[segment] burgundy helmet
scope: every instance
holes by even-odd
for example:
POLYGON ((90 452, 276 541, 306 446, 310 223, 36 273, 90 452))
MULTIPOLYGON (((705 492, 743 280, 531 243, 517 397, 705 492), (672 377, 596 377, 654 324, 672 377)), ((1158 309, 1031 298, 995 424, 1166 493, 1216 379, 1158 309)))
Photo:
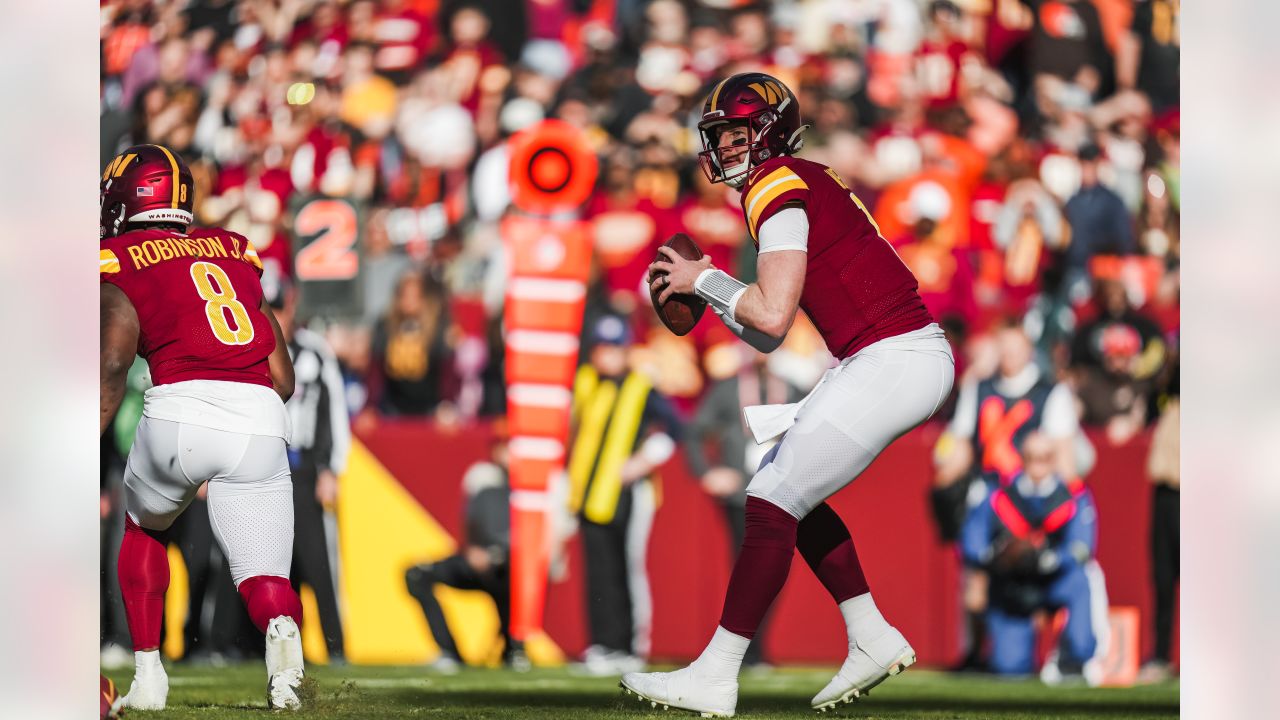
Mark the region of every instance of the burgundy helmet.
POLYGON ((111 237, 120 234, 128 223, 169 223, 187 226, 193 223, 194 186, 192 173, 180 157, 161 145, 138 145, 129 148, 113 159, 103 172, 100 188, 100 238, 111 237))
POLYGON ((699 154, 700 163, 711 182, 724 182, 739 188, 752 168, 773 157, 794 154, 803 146, 801 134, 808 126, 802 123, 798 102, 794 94, 784 83, 767 74, 752 72, 730 76, 715 86, 705 103, 702 117, 698 124, 704 149, 699 154), (744 167, 727 175, 717 151, 717 137, 721 128, 735 121, 745 121, 749 135, 749 152, 744 167))

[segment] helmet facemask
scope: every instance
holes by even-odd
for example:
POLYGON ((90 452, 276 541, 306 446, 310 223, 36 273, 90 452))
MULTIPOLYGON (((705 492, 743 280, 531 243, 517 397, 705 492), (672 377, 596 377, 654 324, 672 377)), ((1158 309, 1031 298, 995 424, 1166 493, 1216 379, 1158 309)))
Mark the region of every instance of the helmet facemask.
POLYGON ((718 119, 698 124, 704 149, 699 155, 700 165, 711 182, 724 182, 731 187, 740 188, 744 185, 750 172, 754 167, 770 158, 772 154, 763 141, 772 129, 777 120, 777 115, 771 110, 762 110, 745 119, 740 117, 718 119), (745 125, 747 132, 746 142, 719 148, 720 135, 727 130, 745 125), (722 156, 727 152, 735 152, 745 147, 746 151, 738 162, 726 167, 722 156))

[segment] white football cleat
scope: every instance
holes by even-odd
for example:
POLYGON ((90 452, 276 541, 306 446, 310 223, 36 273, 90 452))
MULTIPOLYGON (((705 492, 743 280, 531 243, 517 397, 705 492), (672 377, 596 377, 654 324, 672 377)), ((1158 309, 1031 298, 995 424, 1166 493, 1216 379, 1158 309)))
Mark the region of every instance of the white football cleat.
POLYGON ((135 674, 128 694, 120 700, 120 707, 144 710, 163 710, 166 706, 169 685, 167 675, 156 651, 145 653, 137 653, 135 674))
POLYGON ((271 709, 297 709, 301 707, 301 701, 298 695, 298 689, 304 676, 303 655, 299 629, 293 619, 287 616, 279 616, 270 621, 266 633, 265 656, 268 678, 268 704, 271 709))
POLYGON ((814 710, 825 712, 842 704, 854 702, 889 677, 899 674, 916 662, 916 654, 899 631, 891 627, 872 641, 859 641, 851 643, 848 656, 839 671, 826 687, 813 698, 811 704, 814 710))
POLYGON ((620 684, 626 694, 635 694, 642 703, 649 702, 651 709, 661 705, 663 709, 674 708, 697 712, 704 718, 725 717, 734 717, 738 693, 738 685, 736 679, 729 681, 701 677, 693 666, 671 672, 631 673, 624 674, 620 684))

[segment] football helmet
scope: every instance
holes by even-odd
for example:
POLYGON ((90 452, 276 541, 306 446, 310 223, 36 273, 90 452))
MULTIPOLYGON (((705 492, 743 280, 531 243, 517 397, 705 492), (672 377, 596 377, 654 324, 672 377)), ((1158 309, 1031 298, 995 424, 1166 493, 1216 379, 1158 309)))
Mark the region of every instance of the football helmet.
POLYGON ((120 234, 128 223, 170 223, 187 226, 193 223, 194 186, 192 173, 182 159, 175 153, 160 145, 138 145, 129 148, 113 159, 103 172, 100 187, 100 238, 112 237, 120 234))
POLYGON ((765 73, 752 72, 733 75, 717 84, 706 100, 698 127, 704 150, 698 154, 700 163, 711 182, 724 182, 733 187, 741 187, 752 168, 773 157, 794 154, 804 145, 801 135, 809 126, 802 123, 798 101, 793 92, 781 81, 765 73), (746 124, 748 132, 746 160, 732 167, 725 167, 721 159, 722 149, 717 148, 719 134, 727 125, 746 124))

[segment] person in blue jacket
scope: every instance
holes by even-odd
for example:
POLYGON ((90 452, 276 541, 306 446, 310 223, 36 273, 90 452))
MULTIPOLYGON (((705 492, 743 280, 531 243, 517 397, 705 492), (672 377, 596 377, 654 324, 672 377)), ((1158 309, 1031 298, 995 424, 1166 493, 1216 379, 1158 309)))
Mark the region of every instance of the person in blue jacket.
POLYGON ((1096 509, 1091 493, 1078 478, 1064 479, 1054 472, 1054 447, 1051 440, 1039 432, 1031 432, 1021 446, 1024 470, 969 513, 961 530, 961 547, 964 561, 971 566, 986 569, 990 575, 989 603, 985 618, 992 643, 989 666, 996 674, 1021 675, 1033 673, 1035 638, 1032 616, 1036 611, 1066 609, 1067 619, 1060 641, 1059 669, 1064 676, 1081 675, 1098 648, 1095 599, 1088 573, 1096 547, 1096 509))

